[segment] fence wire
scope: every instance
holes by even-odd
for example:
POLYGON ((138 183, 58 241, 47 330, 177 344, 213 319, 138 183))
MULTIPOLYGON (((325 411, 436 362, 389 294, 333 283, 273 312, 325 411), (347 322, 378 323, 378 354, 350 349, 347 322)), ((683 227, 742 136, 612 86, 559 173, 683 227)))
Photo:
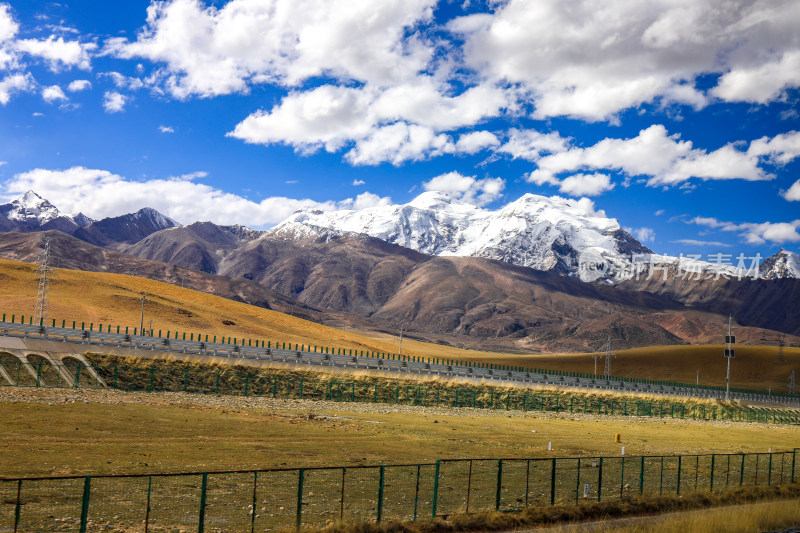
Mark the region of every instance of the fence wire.
POLYGON ((344 522, 407 520, 491 510, 509 511, 550 504, 611 500, 640 495, 663 495, 718 492, 742 486, 770 486, 794 483, 798 477, 797 450, 772 453, 506 459, 444 460, 426 464, 369 466, 200 473, 0 479, 0 532, 79 531, 170 532, 174 531, 223 532, 269 531, 301 527, 322 527, 344 522))

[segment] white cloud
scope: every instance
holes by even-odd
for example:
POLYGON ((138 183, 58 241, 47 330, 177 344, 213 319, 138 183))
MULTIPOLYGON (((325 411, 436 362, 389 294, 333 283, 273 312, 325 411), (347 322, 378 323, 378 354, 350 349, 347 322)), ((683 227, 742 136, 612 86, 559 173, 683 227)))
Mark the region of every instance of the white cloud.
POLYGON ((353 165, 377 165, 384 162, 391 162, 394 166, 410 160, 420 160, 454 151, 454 147, 450 137, 444 134, 436 134, 432 128, 399 122, 386 126, 374 128, 367 137, 359 140, 354 147, 344 157, 353 165))
POLYGON ((455 145, 455 150, 461 153, 474 154, 484 149, 491 147, 500 146, 500 141, 493 133, 486 131, 474 131, 472 132, 460 135, 455 145))
POLYGON ((46 60, 51 70, 57 72, 63 67, 77 67, 84 70, 91 69, 89 53, 98 47, 93 43, 81 43, 77 41, 66 41, 61 37, 51 36, 45 40, 31 39, 18 40, 15 44, 15 48, 30 55, 46 60))
POLYGON ((352 183, 353 186, 360 186, 365 184, 365 181, 360 179, 354 179, 352 183))
POLYGON ((785 165, 800 155, 800 132, 794 131, 776 135, 774 138, 764 137, 752 141, 747 151, 748 156, 763 157, 770 163, 780 165, 785 165))
POLYGON ((124 111, 124 106, 129 102, 129 97, 114 91, 107 91, 104 95, 103 107, 107 113, 115 113, 124 111))
POLYGON ((800 85, 800 50, 788 50, 772 61, 757 65, 734 68, 722 76, 717 86, 711 90, 712 94, 726 101, 740 101, 764 104, 782 97, 786 89, 800 85))
POLYGON ((0 4, 0 43, 11 40, 16 35, 19 30, 19 25, 14 20, 10 12, 10 6, 7 4, 0 4))
POLYGON ((508 133, 508 139, 498 150, 498 152, 509 154, 515 159, 519 158, 531 161, 536 161, 540 159, 543 154, 563 152, 568 149, 568 139, 562 138, 558 132, 542 133, 535 130, 521 130, 513 128, 508 133))
POLYGON ((391 199, 367 192, 338 202, 316 202, 312 200, 272 197, 256 202, 196 181, 205 172, 197 172, 178 177, 134 181, 105 170, 74 167, 64 170, 36 169, 16 175, 2 186, 3 195, 10 199, 29 190, 34 190, 55 203, 60 210, 69 213, 82 212, 95 219, 133 212, 144 207, 151 207, 183 224, 201 220, 210 220, 219 224, 240 224, 255 228, 264 228, 283 220, 298 209, 312 208, 321 210, 354 209, 391 204, 391 199))
POLYGON ((785 158, 792 158, 798 155, 783 146, 789 141, 782 140, 773 142, 765 138, 753 142, 753 152, 739 150, 736 146, 729 144, 711 152, 693 148, 691 141, 681 141, 679 135, 669 135, 663 125, 653 125, 639 132, 637 137, 626 139, 605 139, 587 148, 575 147, 540 158, 537 162, 539 168, 529 174, 528 180, 535 183, 557 183, 556 177, 559 173, 590 169, 601 169, 618 170, 629 176, 648 176, 648 186, 677 185, 694 177, 705 180, 716 179, 770 180, 775 177, 759 166, 759 156, 774 152, 785 158))
POLYGON ((8 75, 0 81, 0 104, 4 105, 8 103, 12 95, 19 92, 26 92, 33 89, 35 85, 33 78, 28 74, 17 73, 8 75))
POLYGON ((67 89, 71 92, 78 92, 89 89, 93 86, 89 80, 75 80, 69 83, 67 89))
POLYGON ((111 71, 98 74, 99 77, 106 77, 111 79, 115 86, 119 89, 139 90, 145 86, 144 82, 138 78, 125 76, 116 71, 111 71))
POLYGON ((800 178, 787 190, 780 193, 787 201, 800 201, 800 178))
POLYGON ((385 90, 372 87, 348 87, 325 85, 306 91, 291 92, 269 111, 258 111, 245 118, 228 135, 248 142, 266 145, 280 143, 292 146, 301 153, 312 153, 322 148, 329 152, 335 152, 347 146, 353 146, 345 157, 350 163, 371 165, 389 161, 394 164, 457 151, 472 153, 486 147, 498 144, 497 138, 489 132, 473 132, 462 136, 460 146, 453 143, 450 137, 441 131, 472 125, 485 117, 496 116, 508 102, 507 94, 500 89, 477 86, 457 96, 446 96, 431 77, 422 76, 415 79, 415 83, 399 85, 385 90))
POLYGON ((697 246, 706 247, 710 246, 725 247, 730 247, 732 245, 717 241, 707 241, 692 239, 680 239, 671 242, 681 244, 692 246, 697 246))
POLYGON ((158 128, 161 133, 174 133, 174 128, 168 126, 160 125, 159 128, 158 128))
POLYGON ((576 174, 563 179, 559 184, 559 188, 560 192, 574 196, 596 196, 613 189, 615 185, 611 183, 609 175, 603 174, 576 174))
POLYGON ((422 184, 425 191, 438 191, 446 193, 454 199, 463 202, 481 206, 491 203, 500 197, 505 186, 505 181, 501 178, 490 178, 478 179, 474 176, 465 176, 456 171, 437 176, 422 184))
POLYGON ((714 2, 663 2, 658 4, 611 0, 600 4, 591 0, 565 2, 558 0, 509 0, 498 4, 494 12, 466 16, 450 21, 448 29, 465 39, 464 58, 466 65, 490 82, 515 84, 527 93, 536 119, 566 115, 592 120, 613 119, 621 111, 647 102, 682 103, 700 109, 710 98, 695 86, 696 79, 703 74, 723 74, 712 96, 730 101, 751 101, 764 102, 780 97, 784 88, 800 86, 800 42, 795 29, 800 25, 800 6, 792 0, 763 1, 733 0, 722 7, 714 2))
POLYGON ((633 229, 633 234, 636 238, 638 240, 643 243, 651 242, 655 242, 655 232, 652 228, 644 227, 633 229))
POLYGON ((42 97, 46 102, 51 103, 55 101, 60 101, 68 99, 63 91, 60 86, 56 85, 45 87, 42 90, 42 97))
POLYGON ((432 56, 432 49, 412 31, 417 25, 431 21, 434 0, 389 0, 376 3, 370 0, 275 0, 268 2, 253 0, 231 0, 220 9, 206 6, 198 0, 173 0, 150 4, 146 25, 133 42, 120 38, 107 41, 107 52, 123 58, 143 57, 166 65, 161 74, 160 82, 174 97, 183 98, 195 95, 203 97, 246 91, 249 83, 267 82, 292 87, 312 77, 320 76, 389 85, 408 78, 425 68, 432 56))
POLYGON ((747 243, 757 245, 763 244, 768 241, 778 244, 800 241, 800 219, 789 222, 738 223, 720 221, 712 217, 695 217, 688 222, 727 232, 737 232, 747 243))
POLYGON ((654 212, 654 215, 657 216, 662 216, 665 212, 665 210, 661 209, 663 210, 658 210, 654 212))

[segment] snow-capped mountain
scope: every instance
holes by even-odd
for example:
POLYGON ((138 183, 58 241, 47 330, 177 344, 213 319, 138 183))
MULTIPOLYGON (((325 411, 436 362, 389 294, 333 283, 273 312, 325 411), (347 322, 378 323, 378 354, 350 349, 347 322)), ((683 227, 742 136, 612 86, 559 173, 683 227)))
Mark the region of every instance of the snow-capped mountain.
POLYGON ((606 217, 604 212, 595 210, 592 202, 586 199, 576 200, 527 194, 497 210, 490 210, 453 200, 442 192, 426 192, 404 205, 374 207, 365 209, 330 212, 304 211, 296 213, 267 233, 272 236, 294 237, 331 234, 361 233, 430 255, 484 257, 545 271, 552 271, 580 278, 584 281, 609 280, 629 272, 632 254, 653 254, 650 250, 624 231, 616 219, 606 217))
POLYGON ((144 208, 134 213, 96 221, 81 213, 73 216, 62 214, 56 206, 33 191, 29 191, 9 203, 0 205, 0 231, 33 232, 47 230, 57 230, 77 237, 90 243, 105 246, 114 246, 122 244, 132 244, 157 231, 178 226, 177 222, 151 208, 144 208))
POLYGON ((31 231, 36 231, 40 229, 55 229, 68 232, 91 223, 91 219, 82 214, 73 217, 61 213, 56 206, 33 191, 28 191, 10 203, 0 205, 0 216, 4 217, 9 221, 11 228, 31 231))
POLYGON ((781 249, 778 253, 764 260, 759 268, 759 274, 762 279, 800 279, 800 255, 783 249, 781 249))

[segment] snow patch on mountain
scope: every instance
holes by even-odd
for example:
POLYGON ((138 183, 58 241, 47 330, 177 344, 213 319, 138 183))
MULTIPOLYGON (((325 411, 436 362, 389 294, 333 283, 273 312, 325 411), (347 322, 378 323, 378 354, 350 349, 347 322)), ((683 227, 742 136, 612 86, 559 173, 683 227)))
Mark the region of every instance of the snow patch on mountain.
POLYGON ((649 254, 653 253, 624 231, 616 219, 608 218, 602 210, 596 210, 593 201, 586 199, 576 200, 527 194, 497 210, 489 210, 470 204, 453 201, 447 194, 431 191, 420 195, 407 204, 330 212, 302 211, 294 214, 266 234, 274 236, 322 236, 327 233, 362 233, 430 255, 471 256, 488 258, 541 270, 551 270, 587 281, 610 280, 629 270, 630 254, 649 254))
POLYGON ((61 216, 61 214, 57 208, 47 200, 32 191, 27 191, 23 195, 9 203, 0 206, 0 214, 4 215, 10 220, 17 223, 28 225, 43 225, 61 216))
POLYGON ((760 276, 764 279, 800 279, 800 254, 781 249, 778 253, 764 260, 760 266, 759 271, 760 276))

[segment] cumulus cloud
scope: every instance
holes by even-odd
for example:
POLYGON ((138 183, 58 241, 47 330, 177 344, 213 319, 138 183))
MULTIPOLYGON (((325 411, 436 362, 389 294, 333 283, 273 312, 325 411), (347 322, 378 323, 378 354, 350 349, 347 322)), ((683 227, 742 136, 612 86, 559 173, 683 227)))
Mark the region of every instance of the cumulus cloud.
POLYGON ((655 240, 655 232, 652 228, 644 227, 633 229, 632 233, 641 243, 654 242, 655 240))
POLYGON ((487 148, 500 145, 500 140, 493 133, 486 131, 476 131, 460 135, 455 145, 455 150, 460 153, 474 154, 487 148))
POLYGON ((558 183, 560 192, 574 196, 597 196, 613 189, 615 185, 611 183, 609 175, 604 174, 575 174, 564 179, 558 183))
POLYGON ((164 64, 160 79, 164 89, 179 99, 195 95, 205 97, 246 91, 249 83, 272 83, 292 87, 312 77, 322 76, 387 85, 412 77, 426 66, 433 54, 430 46, 413 31, 415 27, 431 20, 434 0, 390 0, 377 3, 369 0, 275 0, 267 2, 250 0, 232 0, 220 9, 209 7, 198 0, 174 0, 150 4, 146 24, 134 42, 124 38, 112 39, 107 43, 106 52, 124 58, 142 57, 164 64))
POLYGON ((114 91, 108 91, 104 93, 103 107, 107 113, 115 113, 124 111, 125 106, 129 101, 129 97, 114 91))
POLYGON ((69 83, 67 87, 68 91, 73 92, 79 92, 85 90, 90 89, 92 85, 90 81, 81 79, 79 80, 75 80, 69 83))
POLYGON ((354 179, 352 183, 353 186, 360 186, 365 184, 365 181, 360 179, 354 179))
POLYGON ((502 146, 498 148, 498 152, 507 154, 516 159, 519 158, 531 161, 537 161, 545 154, 558 153, 567 150, 568 146, 568 139, 562 138, 558 132, 542 133, 536 130, 520 130, 513 127, 508 133, 508 137, 506 141, 502 146))
POLYGON ((529 174, 528 181, 539 184, 545 183, 558 184, 557 174, 590 169, 602 169, 617 170, 628 176, 646 176, 648 186, 676 185, 694 178, 709 180, 740 179, 753 181, 774 179, 774 175, 766 171, 759 164, 764 156, 781 161, 788 161, 800 155, 800 149, 795 149, 795 133, 779 136, 772 139, 764 138, 752 142, 750 149, 743 151, 731 143, 711 152, 693 147, 692 142, 681 140, 679 135, 669 135, 663 125, 654 125, 643 130, 635 137, 627 139, 605 139, 589 147, 574 147, 542 157, 537 162, 538 168, 529 174))
POLYGON ((800 178, 787 190, 780 193, 787 201, 800 201, 800 178))
POLYGON ((43 58, 48 63, 50 70, 57 72, 65 67, 69 68, 74 66, 84 70, 90 70, 90 52, 98 47, 93 43, 81 43, 77 41, 66 41, 61 37, 51 36, 44 40, 34 39, 18 40, 15 44, 15 48, 32 56, 43 58))
POLYGON ((60 86, 56 85, 52 85, 42 89, 42 97, 46 102, 51 103, 57 101, 62 101, 68 99, 63 91, 60 86))
POLYGON ((158 128, 161 133, 174 133, 174 128, 168 126, 160 125, 159 128, 158 128))
POLYGON ((479 179, 474 176, 465 176, 456 171, 437 176, 422 184, 425 191, 437 191, 446 193, 455 200, 480 206, 493 202, 500 197, 505 186, 505 181, 501 178, 487 178, 479 179))
POLYGON ((728 101, 753 101, 762 103, 779 97, 784 88, 800 86, 799 43, 795 32, 800 20, 800 7, 791 0, 768 2, 737 0, 727 3, 723 10, 714 2, 668 2, 656 5, 616 0, 599 3, 589 0, 563 2, 559 0, 512 0, 498 4, 494 12, 470 15, 450 21, 447 29, 465 39, 464 56, 466 65, 488 80, 516 84, 526 91, 535 117, 571 116, 592 120, 611 119, 622 110, 653 101, 676 102, 698 108, 707 104, 710 98, 694 85, 701 74, 723 74, 711 96, 728 101))
POLYGON ((0 104, 5 105, 9 102, 13 94, 20 92, 26 92, 31 90, 35 87, 35 83, 31 75, 29 74, 16 73, 5 76, 0 82, 0 104))
POLYGON ((750 244, 758 245, 766 243, 767 241, 778 244, 800 241, 800 219, 789 222, 738 223, 721 221, 713 217, 695 217, 688 222, 727 232, 737 232, 744 241, 750 244))
POLYGON ((296 210, 310 208, 323 210, 356 209, 391 204, 391 199, 366 192, 339 202, 318 202, 308 199, 296 199, 281 197, 270 197, 257 202, 196 181, 207 174, 201 171, 177 177, 135 181, 105 170, 76 167, 63 170, 37 169, 16 175, 2 186, 3 195, 10 199, 31 189, 55 202, 60 210, 69 213, 82 212, 92 218, 97 219, 133 212, 144 207, 151 207, 183 224, 201 220, 210 220, 219 224, 240 224, 255 228, 264 228, 283 220, 296 210))
POLYGON ((387 162, 395 164, 458 151, 472 153, 500 142, 489 132, 474 132, 461 136, 459 146, 444 131, 471 125, 486 117, 496 116, 508 102, 507 94, 498 88, 475 87, 455 96, 447 96, 432 78, 424 76, 416 79, 414 84, 400 85, 387 89, 325 85, 306 91, 293 91, 269 111, 257 111, 241 121, 228 135, 248 142, 267 145, 279 143, 291 146, 301 153, 312 153, 322 148, 329 152, 335 152, 345 147, 351 147, 345 157, 350 163, 371 165, 387 162))

